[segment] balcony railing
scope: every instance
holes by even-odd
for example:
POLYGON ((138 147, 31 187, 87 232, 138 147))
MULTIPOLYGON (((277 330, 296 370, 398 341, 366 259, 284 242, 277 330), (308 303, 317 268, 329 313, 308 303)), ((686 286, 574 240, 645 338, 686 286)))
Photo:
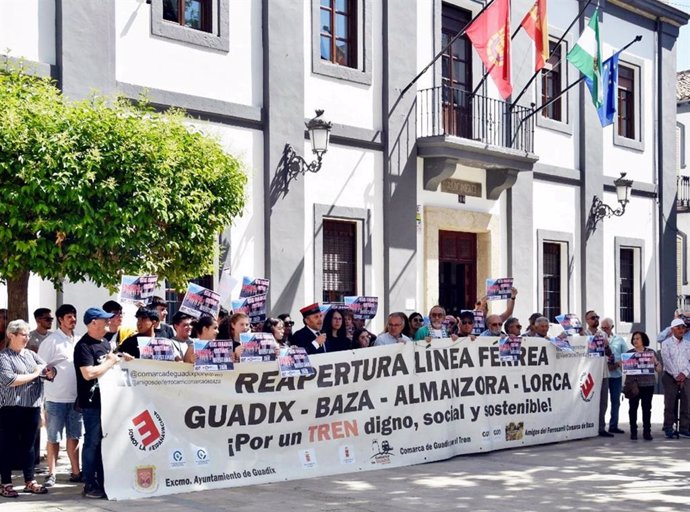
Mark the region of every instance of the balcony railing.
POLYGON ((690 176, 678 176, 677 181, 677 210, 680 212, 686 212, 690 211, 690 176))
POLYGON ((488 145, 515 149, 528 152, 533 152, 534 117, 529 118, 521 124, 521 120, 530 113, 531 109, 517 105, 511 109, 509 103, 444 85, 419 91, 417 101, 417 138, 445 135, 450 135, 482 142, 488 145))

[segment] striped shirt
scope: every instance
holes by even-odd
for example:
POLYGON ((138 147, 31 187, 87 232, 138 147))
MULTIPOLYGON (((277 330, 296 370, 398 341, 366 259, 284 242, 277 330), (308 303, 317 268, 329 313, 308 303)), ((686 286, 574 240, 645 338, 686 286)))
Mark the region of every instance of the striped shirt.
POLYGON ((25 384, 14 387, 10 386, 16 379, 18 375, 29 374, 33 373, 39 365, 45 364, 39 356, 30 350, 25 348, 18 353, 8 347, 0 352, 0 406, 38 407, 42 406, 43 386, 42 379, 38 378, 25 384))

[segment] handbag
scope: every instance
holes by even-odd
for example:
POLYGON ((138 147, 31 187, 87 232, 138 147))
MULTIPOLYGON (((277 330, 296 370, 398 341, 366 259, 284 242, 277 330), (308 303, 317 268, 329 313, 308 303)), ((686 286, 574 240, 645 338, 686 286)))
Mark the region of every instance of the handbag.
POLYGON ((637 380, 633 379, 626 379, 623 389, 623 393, 626 398, 629 399, 635 398, 639 396, 639 388, 637 380))

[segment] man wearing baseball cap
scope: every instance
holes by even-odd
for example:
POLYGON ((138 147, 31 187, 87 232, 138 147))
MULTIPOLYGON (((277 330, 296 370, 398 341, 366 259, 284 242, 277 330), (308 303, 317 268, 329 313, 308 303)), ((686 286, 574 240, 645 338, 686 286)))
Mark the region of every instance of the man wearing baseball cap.
POLYGON ((305 326, 301 329, 292 334, 291 344, 305 348, 308 354, 326 353, 326 334, 321 332, 323 324, 323 317, 318 302, 300 309, 305 326))
POLYGON ((686 326, 685 321, 679 317, 671 322, 670 329, 672 336, 663 342, 661 349, 664 371, 662 375, 662 382, 664 390, 664 417, 663 428, 667 438, 673 438, 673 425, 675 421, 675 406, 678 393, 680 395, 680 405, 678 410, 679 426, 679 437, 690 438, 690 385, 687 381, 690 374, 690 342, 685 340, 686 326))
MULTIPOLYGON (((81 410, 84 424, 84 444, 82 450, 82 474, 85 484, 83 495, 89 498, 102 498, 106 497, 103 485, 104 480, 101 450, 102 432, 100 415, 101 411, 101 400, 98 379, 119 362, 119 357, 112 352, 110 343, 105 338, 112 313, 107 313, 102 309, 93 307, 86 310, 83 319, 87 332, 74 347, 74 363, 77 380, 77 404, 81 410)), ((131 356, 123 353, 124 360, 132 360, 131 356)))

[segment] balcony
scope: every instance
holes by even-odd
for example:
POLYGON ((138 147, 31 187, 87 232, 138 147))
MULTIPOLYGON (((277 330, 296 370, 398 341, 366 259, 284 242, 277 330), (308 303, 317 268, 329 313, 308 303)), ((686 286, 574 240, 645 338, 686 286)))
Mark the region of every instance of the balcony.
POLYGON ((501 192, 513 185, 520 171, 531 171, 538 157, 533 154, 534 140, 534 116, 522 121, 533 110, 523 106, 516 106, 511 109, 507 102, 444 85, 419 91, 416 103, 418 156, 424 158, 424 185, 426 190, 436 190, 443 180, 453 175, 458 165, 486 170, 487 199, 498 199, 501 192))
POLYGON ((677 179, 677 200, 676 198, 677 213, 690 212, 690 176, 678 176, 677 179))

